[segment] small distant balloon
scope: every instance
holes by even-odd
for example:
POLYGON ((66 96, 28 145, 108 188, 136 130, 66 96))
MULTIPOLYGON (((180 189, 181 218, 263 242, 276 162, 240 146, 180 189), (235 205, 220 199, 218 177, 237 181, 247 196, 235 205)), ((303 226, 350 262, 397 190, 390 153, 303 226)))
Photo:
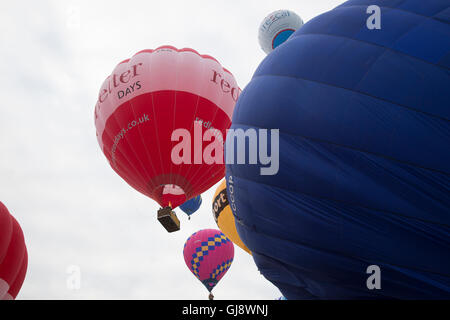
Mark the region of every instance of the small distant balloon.
POLYGON ((278 10, 269 14, 262 22, 259 28, 259 42, 261 47, 267 55, 284 42, 297 30, 304 24, 303 19, 291 10, 278 10))
MULTIPOLYGON (((234 248, 233 244, 221 231, 212 229, 206 229, 193 233, 187 240, 184 246, 183 253, 186 265, 196 278, 202 282, 202 283, 210 293, 225 274, 231 266, 234 256, 234 248)), ((210 294, 210 300, 214 297, 210 294)))
POLYGON ((202 199, 200 195, 198 196, 193 198, 187 201, 181 205, 180 206, 179 208, 189 216, 196 212, 200 207, 202 203, 202 199))

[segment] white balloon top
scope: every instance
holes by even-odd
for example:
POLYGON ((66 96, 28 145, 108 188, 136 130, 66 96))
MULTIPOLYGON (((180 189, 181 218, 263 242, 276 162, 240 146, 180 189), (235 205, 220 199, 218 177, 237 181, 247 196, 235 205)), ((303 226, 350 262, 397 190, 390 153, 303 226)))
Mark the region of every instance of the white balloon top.
POLYGON ((269 14, 262 22, 259 28, 259 42, 262 49, 268 54, 273 51, 273 49, 285 41, 297 30, 304 24, 303 20, 295 13, 289 10, 278 10, 269 14))

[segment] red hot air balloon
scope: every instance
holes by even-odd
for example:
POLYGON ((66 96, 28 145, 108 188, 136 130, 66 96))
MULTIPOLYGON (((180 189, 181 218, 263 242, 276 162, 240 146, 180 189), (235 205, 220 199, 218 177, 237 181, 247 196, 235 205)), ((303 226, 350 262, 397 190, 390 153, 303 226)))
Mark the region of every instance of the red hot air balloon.
MULTIPOLYGON (((215 286, 223 277, 230 267, 234 257, 234 245, 221 231, 212 229, 204 229, 192 234, 185 243, 183 252, 185 263, 197 279, 199 279, 210 293, 215 286)), ((213 299, 212 293, 209 299, 213 299)))
POLYGON ((22 285, 25 278, 27 268, 28 256, 23 234, 21 228, 16 220, 10 214, 5 206, 0 201, 0 300, 11 300, 15 299, 22 285))
POLYGON ((103 152, 114 170, 133 188, 155 200, 163 207, 169 206, 173 208, 202 193, 219 181, 224 176, 225 168, 223 161, 223 140, 230 125, 234 106, 240 92, 233 75, 211 56, 201 55, 193 49, 179 49, 169 46, 163 46, 153 50, 144 50, 137 53, 132 58, 119 63, 101 87, 95 109, 95 122, 98 141, 103 152), (221 163, 206 163, 201 156, 210 151, 209 144, 219 141, 222 145, 221 163), (174 133, 177 128, 190 135, 187 142, 174 133), (181 142, 186 142, 191 148, 182 152, 175 148, 181 142), (183 158, 183 163, 173 159, 174 155, 183 158), (202 135, 208 130, 214 134, 207 137, 202 135))

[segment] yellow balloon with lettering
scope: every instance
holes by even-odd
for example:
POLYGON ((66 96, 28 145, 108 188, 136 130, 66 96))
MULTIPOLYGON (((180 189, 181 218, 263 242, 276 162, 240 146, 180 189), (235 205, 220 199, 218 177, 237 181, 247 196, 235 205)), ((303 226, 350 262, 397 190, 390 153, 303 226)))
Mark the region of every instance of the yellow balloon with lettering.
POLYGON ((245 245, 240 238, 236 229, 234 216, 230 207, 228 200, 227 192, 226 187, 226 180, 224 179, 219 186, 216 191, 213 199, 212 208, 214 218, 220 230, 235 244, 250 254, 252 253, 245 245))

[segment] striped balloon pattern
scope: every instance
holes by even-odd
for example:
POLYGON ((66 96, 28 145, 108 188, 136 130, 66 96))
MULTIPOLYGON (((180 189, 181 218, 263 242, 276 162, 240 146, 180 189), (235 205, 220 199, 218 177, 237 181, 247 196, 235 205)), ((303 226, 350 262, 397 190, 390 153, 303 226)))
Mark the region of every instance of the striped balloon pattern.
POLYGON ((189 269, 194 275, 206 288, 210 292, 224 276, 229 269, 233 261, 234 255, 234 245, 221 231, 212 229, 205 229, 194 233, 186 241, 183 251, 185 262, 189 269))
POLYGON ((95 123, 99 145, 114 171, 118 174, 132 187, 159 203, 162 207, 169 206, 175 208, 207 190, 222 179, 225 173, 225 164, 217 162, 212 163, 203 161, 203 155, 207 153, 209 143, 193 142, 180 159, 175 147, 180 145, 178 133, 182 132, 190 137, 203 137, 203 132, 209 132, 221 144, 231 123, 231 118, 240 90, 233 75, 214 58, 208 55, 203 55, 190 48, 178 49, 171 46, 163 46, 154 50, 150 49, 141 51, 130 58, 119 63, 101 87, 95 109, 95 123))
POLYGON ((14 300, 19 292, 21 288, 26 275, 28 259, 27 251, 22 230, 16 219, 12 216, 2 202, 0 202, 0 300, 14 300))

